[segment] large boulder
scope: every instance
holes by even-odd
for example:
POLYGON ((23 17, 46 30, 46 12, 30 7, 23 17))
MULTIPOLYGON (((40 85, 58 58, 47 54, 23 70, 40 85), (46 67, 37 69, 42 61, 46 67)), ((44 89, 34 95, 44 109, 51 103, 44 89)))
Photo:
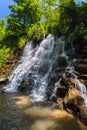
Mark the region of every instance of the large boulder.
POLYGON ((0 85, 6 85, 8 82, 9 81, 7 77, 3 77, 1 78, 0 79, 0 85))
POLYGON ((84 99, 80 93, 79 91, 74 88, 70 88, 67 94, 64 98, 64 103, 65 109, 69 112, 73 114, 78 118, 84 123, 87 125, 87 107, 85 105, 84 99))
POLYGON ((74 66, 75 70, 79 72, 79 77, 78 78, 86 87, 87 89, 87 58, 83 59, 77 59, 74 64, 74 66))
POLYGON ((83 105, 81 106, 80 107, 80 111, 79 118, 83 123, 87 125, 87 107, 83 105))
POLYGON ((71 103, 76 106, 78 107, 78 105, 80 105, 84 103, 84 100, 81 95, 79 91, 74 88, 69 88, 69 90, 67 94, 64 98, 64 103, 66 104, 71 103))
POLYGON ((68 89, 64 86, 58 86, 56 93, 56 96, 61 98, 65 97, 66 93, 67 95, 68 89))

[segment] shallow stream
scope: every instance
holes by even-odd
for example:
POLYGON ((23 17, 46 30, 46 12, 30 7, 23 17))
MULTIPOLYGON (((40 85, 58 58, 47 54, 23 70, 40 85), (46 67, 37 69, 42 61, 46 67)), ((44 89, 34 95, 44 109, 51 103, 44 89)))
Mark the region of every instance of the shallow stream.
POLYGON ((0 94, 0 130, 87 130, 87 126, 86 126, 79 121, 79 120, 75 118, 70 114, 63 110, 62 111, 60 110, 54 109, 54 106, 51 104, 46 103, 42 102, 34 103, 31 102, 29 96, 21 94, 22 93, 12 93, 8 94, 6 93, 2 93, 4 94, 0 94))

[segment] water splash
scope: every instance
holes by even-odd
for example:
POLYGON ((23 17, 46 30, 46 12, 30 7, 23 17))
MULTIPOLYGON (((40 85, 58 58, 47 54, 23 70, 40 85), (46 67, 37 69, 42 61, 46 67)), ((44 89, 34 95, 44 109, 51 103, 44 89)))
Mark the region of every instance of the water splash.
POLYGON ((32 59, 34 51, 32 47, 32 42, 28 42, 25 48, 24 47, 23 56, 21 56, 21 58, 19 62, 19 64, 15 70, 13 71, 12 75, 8 77, 9 79, 9 84, 8 85, 3 88, 5 88, 5 92, 17 92, 18 91, 18 87, 25 76, 26 78, 27 76, 28 72, 27 74, 27 69, 29 66, 28 60, 29 61, 32 59))
POLYGON ((82 92, 80 93, 85 93, 86 94, 87 93, 86 86, 83 84, 77 79, 75 79, 75 88, 80 91, 82 92))
POLYGON ((75 87, 81 94, 84 100, 84 103, 86 107, 87 105, 87 91, 86 86, 77 79, 75 79, 75 87))
POLYGON ((5 88, 5 92, 17 92, 18 90, 18 88, 21 84, 22 80, 27 78, 30 72, 31 74, 31 78, 33 79, 34 83, 34 85, 32 85, 32 90, 31 94, 35 100, 41 100, 45 97, 45 93, 48 80, 48 77, 52 68, 52 65, 54 61, 52 54, 54 50, 55 41, 53 36, 50 34, 47 38, 42 41, 40 45, 35 48, 33 48, 32 42, 27 43, 27 44, 24 49, 23 55, 22 55, 18 65, 12 74, 9 78, 9 83, 8 85, 3 88, 5 88))
MULTIPOLYGON (((33 80, 33 83, 31 85, 32 87, 30 96, 32 97, 32 101, 40 101, 44 100, 46 94, 46 90, 48 83, 50 73, 51 74, 53 66, 58 58, 59 57, 63 57, 67 60, 68 64, 68 68, 67 66, 66 70, 67 68, 76 80, 77 82, 75 86, 76 89, 80 90, 83 96, 83 93, 86 93, 86 87, 82 84, 80 82, 77 78, 78 78, 77 75, 76 75, 73 73, 74 69, 73 64, 71 67, 71 64, 69 60, 69 58, 66 53, 65 47, 65 43, 64 38, 60 38, 55 40, 54 36, 50 34, 51 35, 48 35, 46 39, 45 39, 38 45, 34 48, 32 42, 28 42, 25 47, 23 53, 23 54, 20 59, 19 62, 18 66, 16 67, 11 76, 9 76, 9 83, 8 85, 3 88, 5 88, 5 92, 17 92, 21 86, 22 81, 27 78, 29 79, 27 80, 33 80)), ((56 92, 58 85, 60 85, 61 78, 55 85, 57 84, 57 87, 55 87, 54 91, 55 94, 56 92)))
POLYGON ((80 93, 82 96, 84 100, 84 105, 87 106, 87 90, 85 85, 79 81, 78 77, 75 73, 74 67, 72 65, 71 67, 67 67, 69 71, 69 73, 71 73, 73 80, 74 78, 75 87, 80 93))

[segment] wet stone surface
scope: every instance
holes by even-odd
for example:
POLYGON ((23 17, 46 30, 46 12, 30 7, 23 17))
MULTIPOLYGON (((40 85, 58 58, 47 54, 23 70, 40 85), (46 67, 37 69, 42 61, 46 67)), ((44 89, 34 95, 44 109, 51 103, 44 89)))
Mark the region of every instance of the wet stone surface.
POLYGON ((16 100, 13 98, 18 95, 17 94, 1 94, 0 97, 0 130, 25 130, 27 129, 27 125, 30 121, 25 120, 26 117, 25 116, 23 113, 21 115, 21 111, 17 109, 16 105, 15 104, 16 100))
POLYGON ((1 92, 0 97, 0 130, 49 130, 47 129, 54 130, 73 130, 73 129, 78 130, 87 130, 87 126, 83 125, 81 122, 76 119, 70 114, 63 110, 62 111, 60 110, 54 109, 55 104, 50 104, 43 102, 32 102, 31 104, 30 98, 29 96, 21 94, 22 93, 13 93, 9 94, 5 93, 2 94, 1 92))

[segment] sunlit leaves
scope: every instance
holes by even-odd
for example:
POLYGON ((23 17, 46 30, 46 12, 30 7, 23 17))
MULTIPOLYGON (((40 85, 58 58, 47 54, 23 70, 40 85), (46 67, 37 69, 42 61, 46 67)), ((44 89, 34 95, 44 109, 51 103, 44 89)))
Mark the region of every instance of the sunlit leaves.
POLYGON ((0 40, 2 40, 4 38, 5 34, 5 22, 7 22, 3 19, 1 20, 0 21, 0 40))
POLYGON ((29 25, 34 24, 40 21, 40 20, 42 16, 41 17, 41 12, 42 8, 41 10, 41 4, 40 6, 39 0, 23 0, 17 1, 19 0, 15 0, 13 1, 17 4, 10 5, 9 8, 11 9, 11 13, 8 19, 8 30, 10 29, 11 31, 11 28, 13 32, 17 32, 17 27, 18 29, 18 35, 20 31, 21 32, 20 35, 22 34, 22 35, 24 34, 25 36, 25 32, 27 35, 26 29, 29 25))
POLYGON ((44 23, 39 24, 41 23, 36 24, 34 25, 35 24, 31 25, 31 26, 28 31, 28 39, 31 40, 33 39, 35 41, 39 41, 46 33, 47 35, 46 29, 44 25, 44 23))
POLYGON ((5 61, 10 55, 10 48, 6 48, 6 46, 4 46, 4 47, 0 49, 0 68, 1 68, 5 61))

